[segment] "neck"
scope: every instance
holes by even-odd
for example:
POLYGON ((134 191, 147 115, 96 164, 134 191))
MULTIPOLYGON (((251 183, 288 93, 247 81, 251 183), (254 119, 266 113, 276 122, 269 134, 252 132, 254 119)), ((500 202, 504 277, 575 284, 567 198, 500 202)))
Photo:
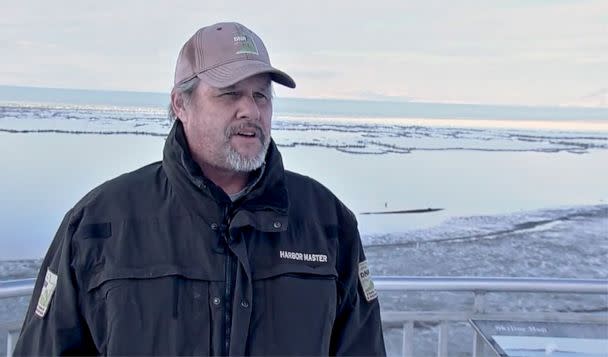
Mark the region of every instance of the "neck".
POLYGON ((250 173, 246 172, 236 172, 231 170, 220 168, 199 162, 201 169, 206 177, 223 190, 226 194, 231 195, 239 192, 245 188, 248 182, 250 173))

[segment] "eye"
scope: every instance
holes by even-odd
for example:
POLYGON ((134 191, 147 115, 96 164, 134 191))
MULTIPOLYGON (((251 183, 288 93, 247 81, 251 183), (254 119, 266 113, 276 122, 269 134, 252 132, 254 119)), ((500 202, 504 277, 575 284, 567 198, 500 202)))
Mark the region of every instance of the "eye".
POLYGON ((267 100, 268 98, 268 97, 265 93, 261 92, 255 92, 254 95, 255 98, 258 99, 267 100))
POLYGON ((238 95, 239 94, 235 91, 231 91, 227 92, 224 92, 220 95, 223 96, 234 97, 238 95))

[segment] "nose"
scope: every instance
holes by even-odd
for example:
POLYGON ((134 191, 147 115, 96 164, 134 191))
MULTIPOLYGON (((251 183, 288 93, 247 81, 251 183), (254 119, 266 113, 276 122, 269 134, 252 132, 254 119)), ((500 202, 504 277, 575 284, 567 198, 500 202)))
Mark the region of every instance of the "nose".
POLYGON ((237 114, 238 119, 259 120, 261 116, 260 109, 258 106, 258 104, 252 94, 248 95, 244 95, 240 98, 239 103, 239 110, 237 114))

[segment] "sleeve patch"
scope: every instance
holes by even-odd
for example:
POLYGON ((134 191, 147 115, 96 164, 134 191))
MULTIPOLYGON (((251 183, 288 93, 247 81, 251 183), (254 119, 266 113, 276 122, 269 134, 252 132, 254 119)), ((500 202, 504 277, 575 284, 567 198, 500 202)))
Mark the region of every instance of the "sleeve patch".
POLYGON ((57 275, 48 269, 47 270, 46 275, 42 289, 35 312, 36 315, 42 318, 44 317, 47 311, 50 304, 52 298, 54 294, 57 283, 57 275))
POLYGON ((358 272, 360 284, 365 295, 366 300, 369 302, 377 298, 377 293, 374 286, 368 266, 367 262, 366 260, 359 263, 359 272, 358 272))

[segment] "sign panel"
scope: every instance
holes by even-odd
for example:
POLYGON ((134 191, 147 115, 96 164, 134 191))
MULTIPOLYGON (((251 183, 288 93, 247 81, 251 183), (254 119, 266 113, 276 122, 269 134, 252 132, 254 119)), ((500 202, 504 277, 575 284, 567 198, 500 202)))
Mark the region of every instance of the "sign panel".
POLYGON ((483 320, 470 320, 471 324, 499 356, 504 357, 542 356, 565 357, 608 357, 608 324, 595 324, 544 322, 534 322, 483 320))

